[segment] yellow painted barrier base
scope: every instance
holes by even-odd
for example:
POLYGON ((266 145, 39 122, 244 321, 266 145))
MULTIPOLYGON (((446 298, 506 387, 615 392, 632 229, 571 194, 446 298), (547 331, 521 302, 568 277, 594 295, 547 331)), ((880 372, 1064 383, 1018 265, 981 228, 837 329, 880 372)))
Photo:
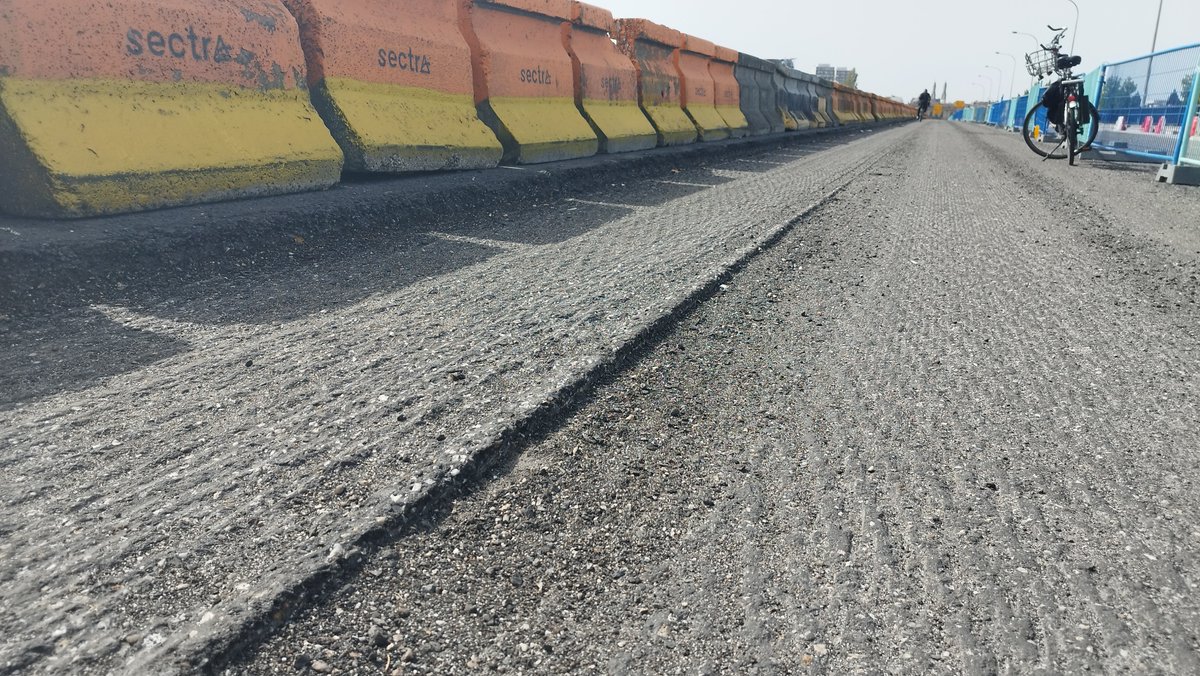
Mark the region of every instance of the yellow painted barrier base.
POLYGON ((216 85, 95 80, 29 80, 0 77, 0 193, 0 209, 19 215, 47 217, 83 217, 234 198, 328 188, 340 180, 342 154, 302 90, 253 91, 216 85))
POLYGON ((492 98, 480 106, 480 116, 492 126, 504 147, 504 161, 528 164, 589 157, 598 153, 599 141, 594 131, 578 110, 573 100, 566 98, 535 99, 531 98, 492 98))
POLYGON ((727 127, 729 128, 731 138, 742 138, 749 135, 749 124, 739 106, 721 106, 719 105, 715 108, 727 127))
POLYGON ((675 106, 648 106, 643 109, 652 122, 658 136, 658 146, 670 146, 690 144, 696 141, 699 136, 695 125, 682 108, 675 106))
POLYGON ((812 125, 811 121, 801 112, 797 111, 787 111, 786 118, 791 118, 791 129, 799 131, 809 129, 812 125))
POLYGON ((616 102, 593 100, 584 100, 583 105, 584 113, 601 134, 601 151, 608 153, 618 153, 655 148, 658 142, 657 135, 654 127, 636 102, 616 102))
POLYGON ((479 118, 471 95, 451 95, 424 89, 338 78, 328 78, 312 92, 314 102, 346 156, 346 169, 353 171, 382 172, 409 172, 454 169, 473 169, 495 167, 501 159, 504 150, 495 135, 479 118))
POLYGON ((709 142, 727 139, 730 135, 729 130, 724 120, 713 105, 698 105, 688 107, 687 112, 694 122, 699 132, 701 141, 709 142))

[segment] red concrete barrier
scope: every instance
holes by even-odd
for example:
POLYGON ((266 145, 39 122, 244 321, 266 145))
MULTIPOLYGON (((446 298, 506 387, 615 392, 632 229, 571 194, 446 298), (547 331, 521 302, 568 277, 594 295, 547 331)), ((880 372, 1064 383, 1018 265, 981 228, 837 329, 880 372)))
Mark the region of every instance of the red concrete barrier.
POLYGON ((683 40, 682 33, 643 19, 620 19, 618 23, 618 47, 633 60, 638 70, 639 99, 642 107, 657 131, 659 144, 666 146, 693 143, 698 137, 697 129, 682 107, 680 76, 674 62, 674 54, 683 40))
POLYGON ((0 0, 0 208, 16 214, 59 217, 104 214, 230 198, 326 188, 339 180, 343 155, 309 101, 297 24, 279 0, 0 0))
POLYGON ((505 162, 534 163, 592 156, 599 150, 598 137, 576 106, 572 61, 563 43, 564 23, 571 21, 573 10, 570 0, 461 0, 460 20, 464 34, 471 46, 476 103, 482 119, 494 130, 504 146, 505 162))
POLYGON ((722 140, 730 137, 729 128, 716 108, 715 102, 716 98, 715 84, 709 68, 716 51, 715 45, 711 42, 689 35, 685 35, 682 43, 673 56, 681 79, 681 102, 684 109, 692 119, 699 131, 701 140, 706 141, 722 140))
POLYGON ((749 123, 740 108, 740 86, 735 76, 735 69, 738 59, 738 51, 716 45, 712 61, 709 64, 709 70, 714 82, 715 104, 717 111, 729 129, 731 137, 740 138, 749 135, 749 123))
POLYGON ((282 0, 299 22, 313 100, 346 156, 348 169, 359 171, 392 172, 492 167, 499 163, 503 149, 491 130, 480 120, 475 107, 470 49, 460 30, 456 3, 445 0, 408 0, 400 12, 394 0, 282 0))
POLYGON ((614 153, 648 149, 657 146, 657 135, 653 125, 639 107, 637 85, 637 70, 630 58, 618 50, 611 37, 616 31, 615 21, 610 11, 577 1, 573 3, 572 21, 563 32, 565 44, 573 64, 576 104, 590 123, 600 139, 602 152, 614 153))

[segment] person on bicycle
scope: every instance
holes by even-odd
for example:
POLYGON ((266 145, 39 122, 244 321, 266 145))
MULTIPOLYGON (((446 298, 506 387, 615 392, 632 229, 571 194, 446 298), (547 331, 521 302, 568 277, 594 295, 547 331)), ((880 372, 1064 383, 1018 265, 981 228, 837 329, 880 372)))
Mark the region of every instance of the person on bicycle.
POLYGON ((929 109, 931 97, 927 89, 922 92, 918 98, 919 105, 918 106, 918 119, 924 118, 929 109))

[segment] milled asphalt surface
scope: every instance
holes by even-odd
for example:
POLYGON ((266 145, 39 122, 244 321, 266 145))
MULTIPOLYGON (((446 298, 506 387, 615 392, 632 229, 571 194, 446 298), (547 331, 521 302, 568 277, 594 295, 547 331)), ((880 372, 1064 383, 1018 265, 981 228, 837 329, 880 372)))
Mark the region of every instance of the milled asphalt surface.
MULTIPOLYGON (((826 135, 735 150, 706 160, 644 166, 635 173, 599 172, 591 180, 527 183, 530 192, 458 209, 455 192, 443 196, 451 220, 422 209, 381 216, 364 203, 363 219, 380 219, 374 230, 348 221, 348 244, 327 229, 315 231, 336 243, 297 236, 279 244, 288 254, 230 252, 243 270, 217 265, 208 277, 172 249, 170 262, 138 280, 138 265, 112 264, 129 282, 105 273, 92 290, 88 270, 44 277, 13 274, 4 342, 0 570, 0 669, 39 672, 158 672, 186 668, 270 613, 307 582, 340 567, 366 535, 406 523, 409 510, 531 420, 550 413, 594 373, 803 212, 867 171, 907 133, 895 130, 826 135)), ((142 258, 154 246, 138 240, 142 258)))
POLYGON ((93 307, 143 363, 50 393, 15 382, 0 438, 4 466, 2 660, 23 659, 28 670, 163 670, 194 664, 195 650, 217 646, 204 670, 219 673, 963 673, 1200 673, 1200 565, 1198 285, 1200 190, 1151 184, 1151 173, 1108 165, 1039 163, 1016 136, 974 126, 929 122, 879 132, 810 154, 800 145, 559 199, 433 237, 435 242, 482 248, 488 253, 447 272, 390 290, 382 277, 418 253, 407 242, 343 258, 328 272, 298 266, 200 284, 175 305, 93 307), (341 281, 361 274, 363 295, 340 303, 300 302, 288 280, 319 274, 341 281), (591 226, 533 245, 518 235, 566 222, 578 209, 591 226), (272 606, 303 577, 311 586, 272 606), (278 626, 254 621, 273 610, 278 626))

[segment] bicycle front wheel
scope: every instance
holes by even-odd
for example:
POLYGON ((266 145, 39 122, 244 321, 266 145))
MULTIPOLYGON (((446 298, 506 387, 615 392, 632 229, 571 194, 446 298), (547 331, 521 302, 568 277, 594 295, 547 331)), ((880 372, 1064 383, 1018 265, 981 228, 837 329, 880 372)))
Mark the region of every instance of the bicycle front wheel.
POLYGON ((1033 152, 1042 157, 1059 160, 1068 158, 1068 151, 1063 144, 1051 145, 1043 140, 1045 136, 1045 130, 1040 130, 1042 134, 1035 136, 1035 127, 1038 112, 1044 109, 1043 103, 1039 102, 1028 112, 1023 124, 1022 135, 1027 145, 1033 152))
POLYGON ((1073 166, 1076 164, 1078 137, 1079 132, 1077 123, 1078 117, 1077 111, 1073 109, 1069 109, 1066 113, 1065 126, 1066 127, 1067 145, 1069 153, 1069 164, 1073 166))

